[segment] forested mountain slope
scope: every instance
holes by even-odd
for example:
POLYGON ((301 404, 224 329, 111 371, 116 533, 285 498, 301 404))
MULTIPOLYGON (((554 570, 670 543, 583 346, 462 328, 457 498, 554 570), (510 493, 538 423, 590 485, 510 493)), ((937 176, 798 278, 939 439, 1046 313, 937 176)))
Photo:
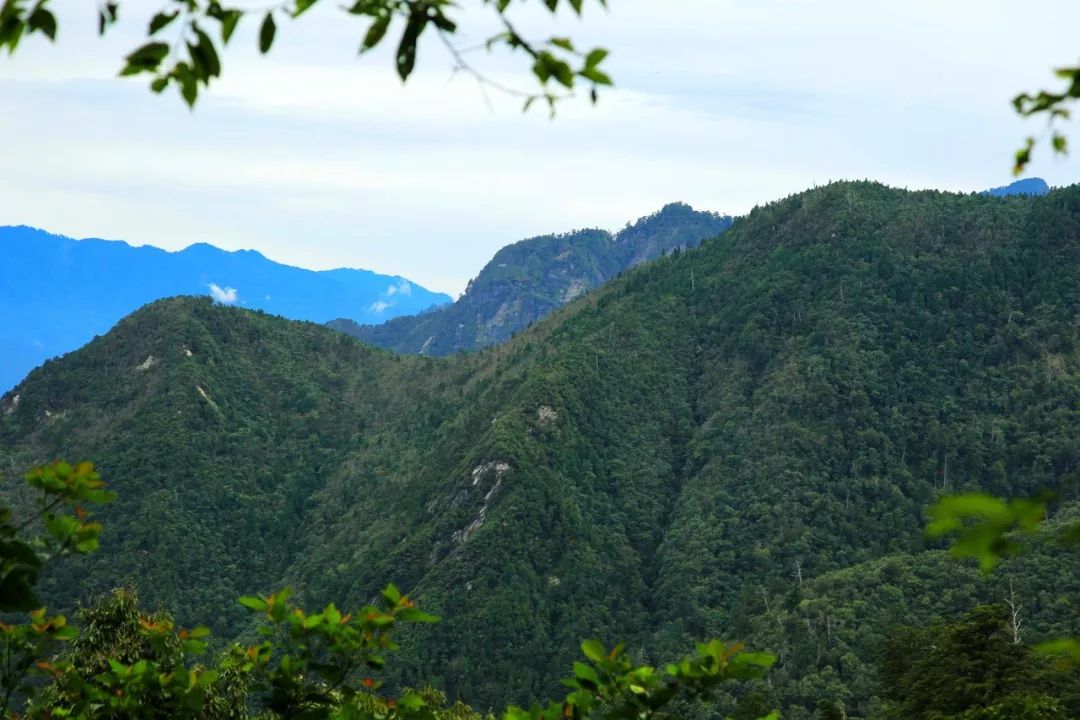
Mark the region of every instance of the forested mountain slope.
POLYGON ((375 326, 356 323, 356 318, 335 320, 328 325, 374 345, 402 352, 443 355, 500 343, 585 292, 598 287, 625 270, 672 251, 696 246, 704 239, 715 237, 732 225, 732 217, 694 210, 683 203, 673 203, 614 234, 596 228, 527 239, 502 248, 471 282, 463 295, 455 302, 418 315, 400 317, 375 326))
MULTIPOLYGON (((408 637, 391 679, 433 679, 478 707, 550 694, 583 637, 626 640, 650 661, 667 657, 689 637, 739 637, 781 656, 771 689, 788 718, 810 718, 822 696, 845 701, 849 717, 872 716, 876 691, 874 665, 888 623, 915 622, 1002 598, 1002 576, 983 579, 925 546, 923 508, 939 492, 978 488, 1005 496, 1057 490, 1065 513, 1076 503, 1080 440, 1080 187, 1033 199, 904 192, 869 183, 837 183, 760 207, 715 240, 637 268, 502 345, 457 358, 398 357, 325 329, 186 298, 146 307, 85 348, 40 369, 0 401, 0 451, 17 467, 59 455, 94 458, 122 499, 108 510, 102 552, 91 560, 67 564, 48 580, 52 599, 63 604, 132 580, 147 598, 227 635, 244 632, 233 596, 291 583, 312 601, 358 604, 392 579, 445 619, 408 637)), ((1064 596, 1078 582, 1077 558, 1048 542, 1009 570, 1027 608, 1030 639, 1079 626, 1064 596)))

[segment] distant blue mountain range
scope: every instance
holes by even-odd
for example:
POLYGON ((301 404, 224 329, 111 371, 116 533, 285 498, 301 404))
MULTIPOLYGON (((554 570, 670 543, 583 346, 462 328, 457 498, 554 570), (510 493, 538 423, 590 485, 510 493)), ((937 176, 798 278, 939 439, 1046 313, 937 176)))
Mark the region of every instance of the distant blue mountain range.
POLYGON ((449 295, 431 292, 405 278, 352 269, 313 271, 275 263, 254 250, 228 252, 207 244, 196 244, 178 252, 97 239, 75 240, 27 227, 0 227, 0 393, 9 389, 44 360, 79 348, 96 335, 105 333, 120 319, 148 302, 174 295, 211 295, 222 302, 265 311, 289 318, 322 323, 345 316, 373 325, 397 316, 414 314, 451 301, 449 295))
POLYGON ((995 188, 985 191, 981 194, 999 197, 1019 195, 1036 196, 1042 196, 1048 194, 1050 189, 1047 183, 1041 178, 1027 178, 1016 181, 1006 186, 995 188))

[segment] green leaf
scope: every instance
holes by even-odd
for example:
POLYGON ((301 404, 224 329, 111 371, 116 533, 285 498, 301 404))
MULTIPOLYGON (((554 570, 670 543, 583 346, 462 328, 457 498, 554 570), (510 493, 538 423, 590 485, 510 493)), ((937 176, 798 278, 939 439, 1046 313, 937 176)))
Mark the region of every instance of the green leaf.
POLYGON ((208 646, 206 642, 198 640, 187 640, 182 643, 182 647, 185 654, 194 655, 198 655, 204 653, 208 646))
POLYGON ((259 49, 262 54, 266 54, 271 48, 275 38, 276 32, 276 24, 274 20, 272 12, 268 12, 266 15, 260 28, 259 37, 259 49))
POLYGON ((98 34, 103 36, 108 26, 113 24, 117 21, 118 15, 118 2, 108 2, 99 8, 98 19, 98 34))
POLYGON ((365 52, 377 46, 384 37, 391 22, 392 16, 388 11, 374 20, 366 33, 362 42, 361 53, 365 52))
POLYGON ((171 13, 160 12, 155 15, 152 19, 149 26, 149 34, 153 35, 166 27, 174 21, 179 15, 179 11, 175 11, 171 13))
POLYGON ((427 613, 415 608, 408 608, 398 613, 398 619, 404 622, 425 623, 434 623, 439 622, 440 617, 427 613))
POLYGON ((30 32, 40 32, 44 34, 51 40, 55 41, 57 29, 57 25, 54 14, 40 4, 35 8, 27 19, 27 27, 30 32))
POLYGON ((757 679, 763 677, 768 669, 776 662, 776 656, 766 653, 756 653, 745 652, 735 655, 729 662, 727 669, 728 676, 737 679, 757 679))
POLYGON ((598 641, 594 639, 585 640, 581 645, 581 650, 586 657, 594 662, 603 662, 606 658, 606 652, 602 644, 598 641))
POLYGON ((205 687, 214 683, 220 676, 219 671, 208 669, 203 671, 198 675, 197 684, 200 686, 205 687))
POLYGON ((401 594, 398 588, 392 582, 383 589, 381 595, 384 601, 388 606, 393 607, 397 605, 401 599, 401 594))
POLYGON ((588 53, 585 59, 585 68, 594 68, 608 56, 608 50, 601 48, 596 48, 588 53))
POLYGON ((932 538, 954 532, 958 535, 950 550, 955 556, 976 558, 984 572, 989 572, 1005 556, 1016 552, 1021 548, 1010 536, 1014 532, 1031 533, 1037 529, 1046 514, 1046 499, 1015 499, 1008 501, 980 493, 967 493, 943 498, 928 510, 930 520, 925 533, 932 538))
POLYGON ((608 75, 599 70, 592 67, 586 67, 578 73, 583 77, 598 85, 612 85, 612 80, 608 75))
POLYGON ((229 10, 223 12, 220 19, 221 25, 221 32, 222 42, 227 44, 234 33, 239 21, 242 16, 241 12, 237 10, 229 10))
POLYGON ((590 666, 576 660, 573 664, 573 668, 575 676, 580 679, 586 680, 592 683, 594 687, 599 685, 600 679, 595 670, 590 666))
POLYGON ((79 635, 79 631, 77 628, 70 626, 66 626, 56 630, 52 633, 53 637, 59 640, 64 640, 64 641, 73 639, 79 635))
POLYGON ((238 599, 239 604, 250 609, 261 612, 267 610, 268 606, 267 602, 262 598, 254 596, 243 596, 238 599))
POLYGON ((396 55, 396 66, 399 75, 403 82, 410 76, 415 66, 416 52, 418 38, 427 25, 428 17, 425 11, 414 11, 410 15, 398 47, 396 55))
POLYGON ((121 72, 121 76, 128 76, 146 72, 152 72, 156 71, 171 49, 165 42, 151 42, 135 50, 125 58, 126 64, 121 72))
POLYGON ((311 8, 318 0, 295 0, 295 5, 292 14, 294 18, 298 17, 311 8))
POLYGON ((204 80, 220 76, 221 66, 217 51, 210 37, 201 29, 195 28, 196 36, 198 40, 197 44, 188 46, 194 60, 204 69, 204 80))

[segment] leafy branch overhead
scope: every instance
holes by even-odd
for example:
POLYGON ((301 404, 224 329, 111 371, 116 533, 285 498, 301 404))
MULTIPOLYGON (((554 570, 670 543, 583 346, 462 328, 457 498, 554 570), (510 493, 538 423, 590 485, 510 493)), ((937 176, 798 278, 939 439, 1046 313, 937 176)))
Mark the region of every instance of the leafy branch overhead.
MULTIPOLYGON (((396 42, 394 61, 397 74, 405 82, 415 69, 420 39, 427 33, 437 35, 452 55, 456 69, 472 76, 482 85, 523 98, 525 110, 540 99, 554 112, 555 104, 581 84, 587 85, 591 100, 596 103, 599 87, 613 84, 601 66, 608 53, 603 47, 579 51, 568 37, 552 37, 545 40, 530 40, 516 28, 508 15, 512 5, 535 4, 532 0, 478 0, 496 16, 502 29, 479 46, 489 51, 502 47, 525 55, 531 62, 531 72, 540 87, 530 91, 509 88, 485 76, 466 59, 469 51, 453 43, 459 27, 454 17, 462 8, 451 0, 354 0, 338 9, 368 24, 359 35, 359 51, 362 55, 387 42, 396 42)), ((147 42, 126 56, 121 76, 152 75, 150 88, 157 94, 174 85, 189 106, 194 106, 201 90, 222 74, 222 51, 229 45, 240 22, 258 23, 257 46, 262 55, 272 50, 281 24, 301 18, 321 0, 288 0, 256 9, 230 6, 218 0, 167 0, 165 6, 152 18, 147 29, 147 42)), ((40 34, 55 41, 59 25, 48 0, 4 0, 0 12, 0 47, 14 53, 24 35, 40 34)), ((105 2, 99 5, 98 34, 103 34, 120 19, 121 2, 105 2)), ((587 0, 539 0, 552 14, 567 6, 577 15, 582 15, 587 0)), ((606 8, 606 0, 594 1, 606 8)))
MULTIPOLYGON (((1059 92, 1042 90, 1034 94, 1021 93, 1012 100, 1016 112, 1025 117, 1046 116, 1051 134, 1051 145, 1056 154, 1064 155, 1067 151, 1067 138, 1055 126, 1055 121, 1071 119, 1071 111, 1068 106, 1080 98, 1080 66, 1060 68, 1054 72, 1058 78, 1068 83, 1067 87, 1059 92)), ((1016 152, 1014 172, 1019 175, 1031 161, 1032 152, 1037 141, 1033 136, 1027 138, 1023 147, 1016 152)))
MULTIPOLYGON (((1050 492, 1034 498, 1003 499, 982 493, 969 493, 943 497, 928 509, 929 520, 925 533, 930 537, 955 536, 949 551, 956 557, 977 559, 983 572, 990 572, 1004 559, 1023 551, 1022 537, 1032 535, 1045 523, 1053 496, 1050 492)), ((1075 665, 1080 665, 1080 637, 1064 637, 1047 641, 1036 646, 1036 650, 1047 655, 1058 657, 1075 665)), ((1058 528, 1057 537, 1063 546, 1080 546, 1080 522, 1071 521, 1058 528)))

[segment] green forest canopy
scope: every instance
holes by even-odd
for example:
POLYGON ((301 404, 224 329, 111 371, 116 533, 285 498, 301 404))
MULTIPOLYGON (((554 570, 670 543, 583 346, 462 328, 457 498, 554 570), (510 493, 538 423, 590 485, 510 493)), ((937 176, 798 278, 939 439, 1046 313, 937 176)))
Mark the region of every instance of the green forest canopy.
MULTIPOLYGON (((876 661, 891 625, 922 626, 1007 597, 1010 581, 1025 608, 1025 643, 1076 635, 1074 581, 1080 574, 1078 554, 1057 550, 1054 540, 1077 510, 1080 314, 1080 190, 1070 187, 1036 199, 902 192, 871 183, 836 183, 760 207, 718 239, 645 265, 574 302, 502 346, 448 359, 402 356, 368 348, 329 330, 183 297, 147 306, 88 347, 40 369, 0 402, 0 444, 22 466, 63 453, 95 458, 121 497, 101 512, 111 538, 94 557, 64 562, 40 581, 51 606, 66 608, 135 581, 149 606, 169 607, 182 624, 205 622, 219 639, 241 638, 251 621, 234 598, 291 584, 304 606, 363 606, 391 580, 444 621, 409 629, 386 679, 397 687, 431 682, 481 708, 554 695, 585 637, 627 641, 636 662, 659 664, 702 637, 740 638, 777 656, 761 708, 779 707, 792 720, 815 716, 819 702, 841 703, 848 717, 878 717, 887 703, 876 661), (1051 518, 1026 556, 1009 559, 992 576, 956 563, 922 532, 925 507, 942 494, 978 490, 1004 496, 1033 496, 1044 488, 1057 491, 1051 518)), ((732 712, 743 691, 722 686, 712 707, 732 712)))

